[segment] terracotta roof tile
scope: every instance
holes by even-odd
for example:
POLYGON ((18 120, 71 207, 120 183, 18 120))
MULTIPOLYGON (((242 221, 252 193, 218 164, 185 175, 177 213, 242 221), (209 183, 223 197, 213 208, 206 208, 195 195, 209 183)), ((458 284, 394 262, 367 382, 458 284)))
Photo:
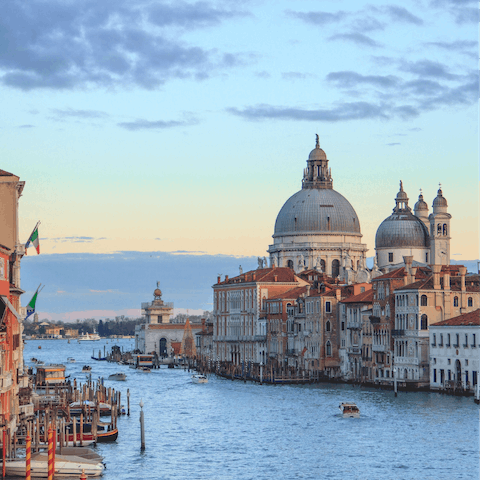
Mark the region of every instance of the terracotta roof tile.
POLYGON ((430 325, 433 326, 463 326, 480 325, 480 309, 446 320, 430 325))
POLYGON ((341 303, 372 303, 373 301, 373 296, 374 292, 371 289, 354 296, 349 297, 341 301, 341 303))
POLYGON ((235 277, 230 278, 219 283, 216 285, 225 284, 249 283, 252 282, 262 283, 285 282, 287 283, 296 282, 295 274, 293 270, 287 267, 278 267, 274 268, 267 268, 252 270, 235 277), (255 275, 255 281, 253 278, 255 275))
POLYGON ((14 176, 13 174, 0 169, 0 176, 14 176))
POLYGON ((300 287, 296 287, 289 290, 280 294, 271 297, 266 301, 272 300, 287 299, 291 299, 295 300, 300 296, 307 291, 307 286, 302 286, 300 287))

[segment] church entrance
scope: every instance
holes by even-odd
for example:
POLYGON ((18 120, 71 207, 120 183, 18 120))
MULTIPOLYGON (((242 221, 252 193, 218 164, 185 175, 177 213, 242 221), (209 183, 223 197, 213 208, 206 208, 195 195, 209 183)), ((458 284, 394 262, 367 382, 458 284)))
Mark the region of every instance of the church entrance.
POLYGON ((159 353, 160 357, 166 357, 168 356, 167 349, 167 342, 166 338, 161 338, 159 344, 159 353))

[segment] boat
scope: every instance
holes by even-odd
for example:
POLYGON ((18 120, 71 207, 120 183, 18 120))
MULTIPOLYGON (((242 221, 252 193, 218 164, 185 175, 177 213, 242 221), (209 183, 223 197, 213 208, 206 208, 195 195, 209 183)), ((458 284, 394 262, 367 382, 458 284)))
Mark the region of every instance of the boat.
POLYGON ((103 422, 98 422, 97 427, 97 442, 100 443, 116 441, 118 437, 118 428, 113 428, 112 424, 103 422))
POLYGON ((97 404, 92 401, 86 400, 81 403, 79 402, 73 402, 69 405, 70 411, 70 415, 76 416, 86 412, 89 408, 92 411, 99 409, 101 416, 110 415, 111 413, 111 405, 107 403, 100 402, 97 409, 97 404))
POLYGON ((38 349, 41 349, 42 348, 40 344, 38 347, 38 349))
MULTIPOLYGON (((72 455, 62 455, 56 454, 55 459, 55 476, 66 476, 78 478, 83 472, 89 477, 97 477, 103 475, 104 465, 93 458, 93 460, 72 455)), ((31 455, 31 478, 48 478, 48 454, 44 453, 39 453, 31 455)), ((26 478, 26 464, 25 459, 19 459, 17 460, 9 461, 5 463, 6 476, 13 476, 26 478)))
POLYGON ((76 362, 75 358, 71 357, 68 357, 67 359, 68 363, 76 363, 76 362))
POLYGON ((121 372, 119 372, 109 375, 108 380, 123 381, 127 380, 126 379, 126 374, 121 372))
POLYGON ((343 402, 345 403, 340 403, 339 408, 341 410, 343 417, 355 418, 359 418, 360 416, 360 411, 358 407, 355 403, 351 402, 343 402))
POLYGON ((195 374, 191 376, 192 380, 193 383, 197 384, 204 383, 208 383, 208 379, 205 375, 201 374, 195 374))
POLYGON ((101 337, 97 334, 99 333, 94 332, 91 334, 87 333, 83 334, 79 337, 78 336, 78 341, 96 341, 101 340, 101 337))
POLYGON ((141 370, 139 371, 144 372, 148 373, 152 370, 150 368, 146 366, 141 366, 143 367, 139 367, 138 370, 141 370))
POLYGON ((82 372, 90 372, 91 370, 91 366, 85 365, 84 365, 82 369, 82 372))

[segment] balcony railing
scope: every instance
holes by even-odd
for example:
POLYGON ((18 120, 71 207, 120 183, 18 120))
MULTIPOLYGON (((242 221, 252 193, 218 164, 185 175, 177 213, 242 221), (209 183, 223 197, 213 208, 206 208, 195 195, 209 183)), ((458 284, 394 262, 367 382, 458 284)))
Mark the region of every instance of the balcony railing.
POLYGON ((358 347, 348 347, 347 349, 347 353, 352 354, 359 354, 361 353, 361 349, 358 347))
POLYGON ((385 352, 385 345, 383 344, 373 344, 372 347, 372 351, 377 352, 385 352))
POLYGON ((265 342, 267 338, 267 336, 265 335, 255 335, 254 337, 254 341, 259 342, 265 342))
POLYGON ((347 329, 361 329, 362 327, 362 323, 358 321, 348 321, 347 324, 347 329))
POLYGON ((391 335, 395 337, 402 336, 406 335, 405 334, 405 330, 401 329, 395 329, 391 331, 391 335))

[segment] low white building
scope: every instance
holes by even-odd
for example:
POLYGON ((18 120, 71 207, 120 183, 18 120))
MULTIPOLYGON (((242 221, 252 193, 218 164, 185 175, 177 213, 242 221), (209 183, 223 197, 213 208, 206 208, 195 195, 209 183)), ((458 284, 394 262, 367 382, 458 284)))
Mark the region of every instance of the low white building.
POLYGON ((444 389, 451 388, 475 391, 478 381, 478 374, 480 366, 479 354, 480 346, 480 309, 431 325, 429 330, 430 352, 430 389, 444 389))

